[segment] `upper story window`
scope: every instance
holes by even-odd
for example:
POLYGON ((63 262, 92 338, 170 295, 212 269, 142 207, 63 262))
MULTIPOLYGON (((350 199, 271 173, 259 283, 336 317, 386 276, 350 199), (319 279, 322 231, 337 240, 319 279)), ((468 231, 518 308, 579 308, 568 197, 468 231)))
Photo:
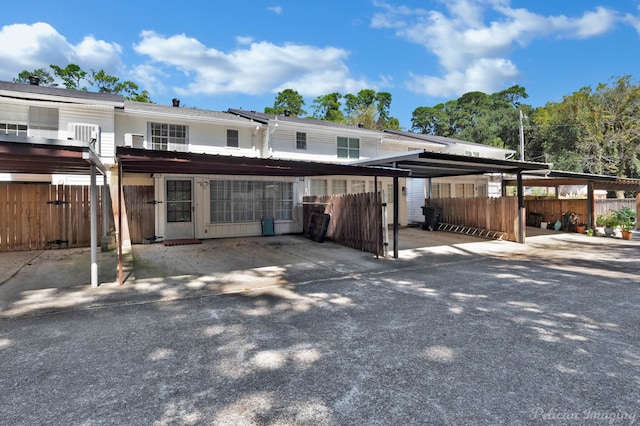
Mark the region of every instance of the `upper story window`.
POLYGON ((480 153, 476 151, 465 150, 465 155, 468 156, 479 157, 480 155, 480 153))
POLYGON ((188 127, 189 126, 163 123, 157 123, 151 122, 150 127, 151 141, 152 149, 156 150, 171 151, 186 151, 188 147, 188 127))
POLYGON ((307 134, 303 132, 296 132, 296 149, 302 150, 306 150, 307 148, 307 134))
POLYGON ((0 134, 10 135, 23 136, 27 136, 27 132, 28 128, 27 125, 10 123, 4 123, 0 122, 0 134))
POLYGON ((337 158, 359 159, 359 139, 357 138, 337 137, 337 158))
POLYGON ((239 146, 239 130, 227 129, 226 134, 226 145, 227 147, 231 147, 238 148, 239 146))

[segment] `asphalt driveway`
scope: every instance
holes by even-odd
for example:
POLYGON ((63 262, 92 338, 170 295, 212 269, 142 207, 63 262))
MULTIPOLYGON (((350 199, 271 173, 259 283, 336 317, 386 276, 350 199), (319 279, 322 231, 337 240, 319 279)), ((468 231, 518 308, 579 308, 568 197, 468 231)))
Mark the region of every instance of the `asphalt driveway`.
POLYGON ((171 298, 140 298, 125 302, 96 304, 0 318, 0 404, 3 408, 2 424, 398 424, 634 424, 640 416, 640 243, 561 234, 530 241, 527 247, 500 243, 482 251, 472 244, 457 247, 458 251, 407 254, 403 259, 368 268, 342 270, 327 268, 296 281, 292 272, 288 282, 225 293, 201 290, 171 298))

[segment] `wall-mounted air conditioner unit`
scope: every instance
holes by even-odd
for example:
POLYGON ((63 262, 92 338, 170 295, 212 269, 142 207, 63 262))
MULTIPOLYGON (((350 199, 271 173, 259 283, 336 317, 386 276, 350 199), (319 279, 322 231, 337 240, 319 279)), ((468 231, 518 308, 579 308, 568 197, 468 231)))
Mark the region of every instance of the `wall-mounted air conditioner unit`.
POLYGON ((100 146, 101 144, 100 131, 100 126, 94 124, 78 123, 68 123, 67 136, 69 140, 73 140, 85 142, 88 142, 95 152, 100 156, 101 152, 100 146))
POLYGON ((124 135, 124 146, 134 148, 141 149, 145 149, 144 135, 140 134, 126 133, 124 135))

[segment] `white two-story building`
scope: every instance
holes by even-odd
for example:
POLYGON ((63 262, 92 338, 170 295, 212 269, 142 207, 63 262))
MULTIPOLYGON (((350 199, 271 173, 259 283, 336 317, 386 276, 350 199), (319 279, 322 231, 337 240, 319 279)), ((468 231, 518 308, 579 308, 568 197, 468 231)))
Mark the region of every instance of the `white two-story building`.
MULTIPOLYGON (((323 121, 232 109, 220 112, 180 107, 178 99, 166 105, 125 101, 121 96, 6 82, 0 82, 0 140, 62 145, 85 144, 97 155, 112 186, 122 172, 122 185, 129 187, 153 187, 153 199, 146 201, 154 206, 153 223, 152 239, 209 238, 260 235, 262 218, 274 218, 276 233, 297 233, 303 231, 301 206, 305 195, 344 194, 375 191, 375 180, 387 196, 388 212, 392 211, 393 174, 353 165, 363 161, 400 155, 414 150, 505 159, 511 151, 449 139, 398 131, 381 132, 323 121), (137 166, 118 169, 120 163, 133 164, 135 159, 137 166), (206 167, 207 163, 215 163, 217 167, 206 167)), ((463 178, 434 179, 431 184, 433 196, 449 197, 490 195, 488 176, 479 175, 463 178)), ((400 225, 419 220, 428 185, 422 180, 400 178, 399 184, 402 189, 398 208, 400 225)), ((88 184, 88 177, 68 174, 62 168, 59 173, 7 173, 0 170, 0 180, 17 182, 49 181, 55 184, 88 184)))

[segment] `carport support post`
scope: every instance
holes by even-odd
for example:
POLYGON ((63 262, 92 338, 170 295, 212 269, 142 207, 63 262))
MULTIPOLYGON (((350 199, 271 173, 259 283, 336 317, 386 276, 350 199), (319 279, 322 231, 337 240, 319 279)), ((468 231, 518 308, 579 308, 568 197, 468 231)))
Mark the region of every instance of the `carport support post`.
POLYGON ((399 258, 398 250, 399 216, 399 179, 396 175, 393 178, 393 198, 394 202, 393 211, 393 216, 394 220, 393 231, 394 249, 393 258, 399 258))
POLYGON ((90 191, 90 233, 91 255, 91 287, 95 288, 98 287, 98 276, 97 253, 97 195, 96 172, 96 166, 91 163, 90 172, 90 183, 91 187, 90 191))
POLYGON ((518 242, 524 244, 525 242, 525 215, 524 194, 522 174, 522 171, 517 171, 517 183, 518 205, 518 242))
POLYGON ((123 276, 123 252, 122 254, 123 247, 122 240, 123 236, 122 229, 122 181, 123 175, 122 164, 120 160, 118 163, 118 203, 117 201, 118 209, 118 224, 117 226, 118 234, 117 238, 118 242, 118 283, 121 287, 124 283, 123 276))
POLYGON ((594 199, 594 186, 592 180, 588 180, 587 183, 587 229, 591 229, 595 228, 594 223, 595 202, 594 199))
POLYGON ((103 173, 102 203, 102 237, 107 237, 109 230, 109 208, 108 210, 109 205, 107 201, 108 199, 108 184, 107 173, 103 173))

